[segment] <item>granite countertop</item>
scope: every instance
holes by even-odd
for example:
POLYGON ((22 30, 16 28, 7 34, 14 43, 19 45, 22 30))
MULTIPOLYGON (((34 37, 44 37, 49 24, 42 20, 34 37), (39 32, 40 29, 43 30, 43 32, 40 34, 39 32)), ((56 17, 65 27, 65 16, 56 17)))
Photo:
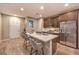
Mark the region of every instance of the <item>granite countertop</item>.
POLYGON ((29 34, 31 33, 25 33, 28 35, 35 38, 44 42, 47 42, 54 39, 58 37, 58 35, 47 34, 43 34, 33 33, 29 34))

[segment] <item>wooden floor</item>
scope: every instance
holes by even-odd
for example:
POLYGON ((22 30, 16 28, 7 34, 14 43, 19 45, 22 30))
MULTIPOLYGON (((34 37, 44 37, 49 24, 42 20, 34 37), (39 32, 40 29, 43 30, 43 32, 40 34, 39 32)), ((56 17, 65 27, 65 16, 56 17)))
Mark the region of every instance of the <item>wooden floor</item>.
MULTIPOLYGON (((30 48, 29 46, 26 50, 24 43, 24 39, 23 38, 19 38, 17 39, 10 39, 3 41, 0 42, 0 55, 29 55, 30 53, 30 48)), ((55 55, 79 55, 79 49, 75 49, 71 48, 58 44, 57 45, 57 49, 55 55)))

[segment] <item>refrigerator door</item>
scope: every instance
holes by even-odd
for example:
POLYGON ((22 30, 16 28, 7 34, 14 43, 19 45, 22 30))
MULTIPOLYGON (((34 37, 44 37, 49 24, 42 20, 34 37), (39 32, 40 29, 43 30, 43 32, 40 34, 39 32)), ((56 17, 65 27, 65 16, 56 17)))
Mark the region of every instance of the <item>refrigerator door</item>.
POLYGON ((68 45, 68 46, 76 48, 76 21, 67 21, 66 24, 66 28, 65 33, 66 31, 65 35, 66 39, 66 45, 68 45))
POLYGON ((65 29, 66 27, 65 22, 61 22, 60 25, 60 43, 65 44, 66 44, 65 40, 66 42, 65 37, 65 29))

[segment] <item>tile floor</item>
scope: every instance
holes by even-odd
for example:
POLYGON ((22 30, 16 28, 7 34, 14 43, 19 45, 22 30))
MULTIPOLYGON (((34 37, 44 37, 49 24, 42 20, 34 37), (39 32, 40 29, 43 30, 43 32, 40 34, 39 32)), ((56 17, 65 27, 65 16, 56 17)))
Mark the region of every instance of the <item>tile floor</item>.
POLYGON ((28 52, 25 48, 24 43, 24 39, 20 38, 16 39, 13 39, 7 40, 3 42, 0 43, 0 55, 29 55, 29 49, 28 52))
MULTIPOLYGON (((0 55, 29 55, 30 53, 30 47, 26 49, 24 43, 24 39, 23 38, 19 38, 17 39, 11 39, 0 42, 0 55)), ((75 49, 71 48, 61 45, 58 43, 57 45, 57 49, 55 55, 79 55, 79 49, 75 49)))
POLYGON ((65 46, 58 43, 57 45, 57 49, 55 55, 79 55, 79 49, 76 49, 65 46))

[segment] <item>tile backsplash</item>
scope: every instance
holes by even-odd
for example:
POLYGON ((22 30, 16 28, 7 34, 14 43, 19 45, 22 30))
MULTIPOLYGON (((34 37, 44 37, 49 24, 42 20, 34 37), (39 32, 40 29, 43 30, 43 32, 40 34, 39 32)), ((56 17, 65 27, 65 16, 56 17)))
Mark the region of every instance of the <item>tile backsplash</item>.
POLYGON ((51 31, 55 31, 59 32, 59 28, 43 28, 42 32, 43 31, 47 31, 45 32, 51 31))

